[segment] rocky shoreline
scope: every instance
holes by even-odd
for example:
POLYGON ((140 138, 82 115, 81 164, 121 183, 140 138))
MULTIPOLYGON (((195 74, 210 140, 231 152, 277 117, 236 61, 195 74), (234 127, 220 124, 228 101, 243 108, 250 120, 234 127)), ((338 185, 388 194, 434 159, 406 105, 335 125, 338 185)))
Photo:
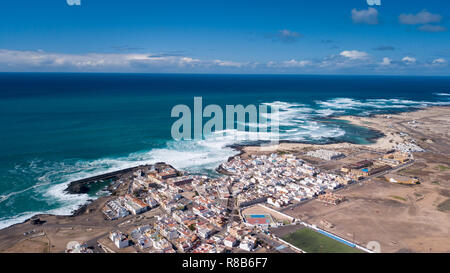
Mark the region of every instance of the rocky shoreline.
POLYGON ((70 182, 68 186, 65 190, 67 193, 74 194, 80 194, 89 193, 91 185, 108 179, 117 179, 126 174, 131 173, 137 170, 137 169, 150 166, 151 165, 141 165, 132 167, 115 171, 102 174, 91 177, 86 178, 70 182))
MULTIPOLYGON (((65 191, 70 194, 88 194, 91 186, 103 178, 113 178, 118 179, 118 177, 131 173, 139 168, 150 166, 151 165, 141 165, 132 167, 107 173, 70 182, 65 191)), ((296 141, 282 140, 281 139, 279 148, 284 149, 288 145, 311 147, 318 146, 324 147, 329 146, 333 148, 337 145, 345 145, 350 146, 354 145, 361 146, 375 146, 375 144, 363 145, 346 142, 340 142, 338 141, 323 143, 312 144, 304 142, 296 141)), ((249 153, 260 152, 261 149, 257 147, 265 142, 257 142, 247 145, 237 144, 226 146, 240 152, 233 156, 229 157, 227 161, 231 160, 235 157, 244 155, 249 153)), ((87 203, 82 205, 71 213, 71 215, 60 217, 75 217, 84 213, 97 206, 97 204, 103 197, 95 199, 89 199, 87 203)), ((355 123, 355 125, 366 127, 374 132, 377 136, 370 140, 380 140, 386 137, 386 132, 384 132, 378 128, 364 124, 355 123)), ((334 119, 338 119, 347 120, 354 123, 353 118, 357 119, 361 118, 368 119, 376 119, 378 115, 373 115, 370 117, 344 116, 336 117, 331 117, 334 119)), ((215 169, 219 174, 232 175, 219 166, 215 169)), ((440 108, 445 106, 435 106, 424 109, 418 109, 414 111, 407 111, 410 112, 414 112, 440 108)), ((107 188, 111 195, 114 195, 118 189, 111 189, 111 182, 107 188)), ((36 217, 48 216, 50 214, 35 214, 36 217)), ((12 225, 13 226, 28 222, 31 219, 28 219, 23 222, 12 225)), ((391 115, 399 115, 403 113, 397 113, 391 115)))
MULTIPOLYGON (((103 178, 114 178, 115 181, 121 176, 131 173, 140 168, 149 166, 151 165, 140 165, 137 166, 110 172, 70 182, 64 191, 70 194, 87 194, 90 192, 91 186, 98 182, 103 178)), ((72 211, 70 215, 63 215, 60 217, 76 217, 85 213, 97 206, 97 203, 102 199, 101 197, 96 199, 90 199, 78 208, 72 211)), ((240 152, 237 154, 229 157, 226 161, 230 161, 237 156, 242 156, 249 152, 245 149, 248 147, 252 147, 266 143, 263 141, 256 141, 251 144, 241 145, 243 144, 236 144, 226 146, 240 152)), ((332 144, 344 143, 346 142, 333 141, 329 141, 325 143, 311 144, 305 142, 285 140, 282 140, 278 143, 294 144, 317 145, 324 146, 332 144)), ((233 175, 233 174, 225 170, 219 165, 215 170, 217 173, 225 175, 233 175)), ((111 186, 112 183, 108 183, 107 190, 111 195, 115 195, 118 189, 112 189, 111 186)), ((32 217, 54 216, 50 214, 37 214, 32 217)), ((31 217, 23 222, 12 225, 12 226, 30 222, 31 217)), ((382 132, 370 129, 380 134, 377 138, 384 136, 382 132)), ((154 164, 161 163, 159 162, 154 164)))

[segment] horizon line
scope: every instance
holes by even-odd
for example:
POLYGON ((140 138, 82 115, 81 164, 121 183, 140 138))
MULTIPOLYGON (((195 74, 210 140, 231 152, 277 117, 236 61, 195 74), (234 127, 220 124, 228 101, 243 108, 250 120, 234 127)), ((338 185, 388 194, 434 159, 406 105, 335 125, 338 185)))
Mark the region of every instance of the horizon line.
POLYGON ((412 74, 408 75, 402 74, 390 74, 392 75, 384 74, 348 74, 326 73, 319 73, 315 74, 301 73, 213 73, 193 72, 189 73, 185 72, 105 72, 87 71, 83 72, 77 71, 0 71, 0 74, 103 74, 132 75, 199 75, 222 76, 336 76, 349 77, 353 76, 370 77, 446 77, 444 78, 450 77, 450 75, 440 75, 418 74, 412 74))

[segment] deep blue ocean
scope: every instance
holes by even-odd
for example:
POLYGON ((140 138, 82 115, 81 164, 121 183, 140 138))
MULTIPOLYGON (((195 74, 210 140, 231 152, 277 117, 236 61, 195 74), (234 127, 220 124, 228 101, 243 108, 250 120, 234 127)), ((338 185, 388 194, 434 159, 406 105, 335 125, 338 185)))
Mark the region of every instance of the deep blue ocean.
POLYGON ((171 126, 176 119, 170 116, 172 107, 178 104, 193 105, 193 96, 202 96, 204 106, 209 104, 228 105, 268 104, 280 106, 280 139, 316 143, 344 141, 355 143, 370 143, 377 134, 365 128, 353 126, 344 122, 333 120, 333 116, 346 115, 365 115, 406 111, 429 106, 450 104, 450 77, 323 76, 265 75, 109 74, 7 73, 0 73, 0 228, 23 221, 37 213, 50 213, 67 215, 89 199, 106 193, 102 191, 88 195, 71 195, 64 192, 68 182, 93 175, 146 163, 164 161, 178 168, 196 173, 213 173, 218 164, 237 152, 227 146, 237 142, 232 138, 174 141, 171 137, 171 126))

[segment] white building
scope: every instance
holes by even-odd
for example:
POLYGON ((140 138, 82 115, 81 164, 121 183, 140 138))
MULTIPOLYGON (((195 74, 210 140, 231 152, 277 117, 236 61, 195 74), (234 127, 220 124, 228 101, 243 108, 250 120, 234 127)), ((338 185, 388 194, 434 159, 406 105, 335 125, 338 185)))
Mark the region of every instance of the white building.
POLYGON ((138 244, 141 249, 145 249, 151 247, 152 245, 152 243, 150 239, 146 236, 141 236, 138 240, 138 244))
POLYGON ((109 237, 113 242, 116 246, 118 249, 124 248, 129 246, 129 242, 128 237, 127 235, 122 233, 119 231, 114 231, 116 232, 111 232, 109 237))
POLYGON ((247 251, 252 251, 254 247, 254 245, 251 241, 247 241, 245 240, 240 243, 239 248, 240 248, 247 251))
POLYGON ((244 238, 241 242, 239 246, 242 249, 248 251, 252 251, 256 244, 256 238, 252 236, 248 235, 244 237, 244 238))
POLYGON ((229 236, 225 238, 223 242, 226 247, 230 247, 231 248, 235 246, 236 246, 237 242, 236 238, 229 236))
POLYGON ((147 197, 145 200, 147 204, 148 204, 150 208, 153 208, 159 205, 159 204, 155 199, 151 197, 147 197))
POLYGON ((209 237, 212 233, 212 230, 208 228, 199 228, 197 231, 198 235, 203 239, 205 239, 209 237))

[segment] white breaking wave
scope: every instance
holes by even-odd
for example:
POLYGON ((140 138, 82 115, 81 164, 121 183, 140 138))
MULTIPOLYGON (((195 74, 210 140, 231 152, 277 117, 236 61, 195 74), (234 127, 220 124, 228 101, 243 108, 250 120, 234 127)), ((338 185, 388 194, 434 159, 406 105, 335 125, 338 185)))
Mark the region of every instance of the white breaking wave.
POLYGON ((314 111, 320 116, 324 116, 325 117, 330 116, 336 114, 342 113, 345 112, 341 110, 325 109, 319 109, 314 111))
POLYGON ((335 98, 325 101, 316 101, 317 104, 326 109, 333 109, 356 110, 367 110, 367 108, 378 109, 394 109, 417 108, 421 108, 431 106, 435 106, 450 105, 450 102, 442 102, 420 101, 415 101, 403 99, 374 99, 360 100, 349 98, 335 98))
POLYGON ((85 204, 88 200, 88 198, 84 198, 86 199, 81 203, 75 203, 71 205, 49 210, 36 212, 24 212, 17 215, 13 217, 1 218, 0 221, 0 229, 2 229, 18 223, 21 223, 29 219, 35 215, 40 214, 64 215, 71 215, 73 211, 77 209, 80 205, 85 204))
MULTIPOLYGON (((337 98, 325 101, 316 101, 319 109, 300 103, 292 103, 277 101, 264 104, 279 108, 278 116, 268 112, 265 118, 272 119, 276 118, 279 123, 280 128, 279 132, 243 132, 235 130, 224 130, 213 133, 202 140, 168 141, 165 148, 157 148, 147 151, 135 152, 123 157, 109 157, 93 160, 69 160, 62 162, 50 162, 32 161, 29 166, 16 166, 14 172, 27 170, 29 175, 38 175, 37 182, 34 186, 25 189, 0 196, 0 203, 25 192, 32 190, 39 194, 49 205, 58 206, 58 208, 45 211, 34 211, 24 212, 14 217, 0 218, 0 228, 4 228, 13 224, 21 222, 37 214, 45 213, 60 215, 70 215, 73 211, 93 197, 86 194, 69 194, 64 191, 68 184, 72 181, 127 168, 145 164, 151 164, 162 161, 172 165, 176 168, 194 173, 212 172, 219 165, 238 152, 227 146, 248 141, 266 141, 274 139, 298 141, 329 139, 345 135, 345 131, 335 126, 313 120, 316 118, 345 113, 345 110, 358 110, 370 112, 370 108, 377 109, 420 107, 435 105, 448 105, 450 102, 432 102, 395 99, 377 99, 359 100, 348 98, 337 98)), ((267 124, 250 124, 251 127, 261 130, 267 129, 267 124)))
POLYGON ((0 202, 5 201, 14 196, 19 195, 27 191, 32 190, 50 206, 58 206, 58 208, 44 211, 31 211, 22 213, 13 217, 0 218, 0 229, 18 223, 22 222, 37 214, 69 215, 75 210, 85 203, 90 199, 94 199, 97 197, 86 194, 70 194, 64 191, 72 180, 73 181, 105 173, 145 164, 150 164, 163 161, 168 163, 181 170, 188 170, 191 172, 204 172, 208 170, 213 170, 221 163, 227 160, 230 156, 235 155, 237 151, 224 146, 234 144, 226 139, 218 141, 210 141, 206 140, 194 141, 168 142, 166 148, 153 149, 149 151, 144 151, 132 153, 127 156, 114 158, 104 158, 90 161, 84 160, 53 163, 33 162, 29 170, 30 173, 45 173, 37 178, 37 184, 29 188, 19 191, 0 196, 0 202))
MULTIPOLYGON (((270 106, 275 106, 279 108, 278 120, 280 127, 291 127, 288 129, 281 129, 279 135, 280 140, 300 141, 313 140, 319 140, 325 138, 333 138, 343 136, 346 132, 341 129, 332 127, 328 125, 312 120, 318 117, 326 117, 341 112, 340 110, 326 109, 320 109, 316 110, 305 104, 291 103, 277 101, 275 102, 266 104, 270 106)), ((270 114, 267 118, 271 118, 270 114)))

